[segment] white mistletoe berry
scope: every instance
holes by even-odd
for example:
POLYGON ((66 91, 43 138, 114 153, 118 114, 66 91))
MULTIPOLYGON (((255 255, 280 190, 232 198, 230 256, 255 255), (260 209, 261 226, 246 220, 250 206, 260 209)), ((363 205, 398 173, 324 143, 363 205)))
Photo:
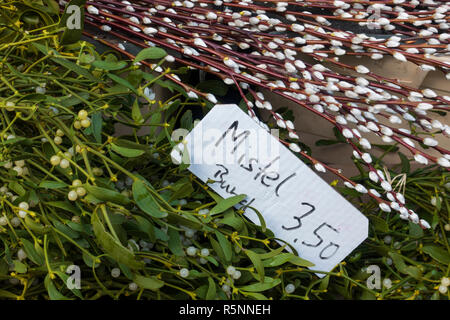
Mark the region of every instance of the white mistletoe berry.
POLYGON ((182 278, 186 278, 188 277, 190 272, 189 271, 187 268, 182 268, 179 273, 182 278))

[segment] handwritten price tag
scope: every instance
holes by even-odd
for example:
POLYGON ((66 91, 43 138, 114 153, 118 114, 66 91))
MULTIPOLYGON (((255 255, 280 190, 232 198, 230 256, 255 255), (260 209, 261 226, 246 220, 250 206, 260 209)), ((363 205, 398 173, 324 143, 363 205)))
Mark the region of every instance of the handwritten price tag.
POLYGON ((245 214, 253 223, 260 223, 257 215, 250 207, 256 208, 264 217, 267 227, 271 229, 276 237, 288 242, 295 247, 301 257, 315 263, 313 270, 329 272, 359 245, 368 235, 368 219, 317 175, 269 132, 261 127, 236 105, 216 105, 195 127, 185 138, 184 143, 175 148, 171 157, 178 161, 189 158, 189 170, 203 181, 214 180, 210 187, 224 198, 244 193, 248 197, 235 207, 245 209, 245 214))

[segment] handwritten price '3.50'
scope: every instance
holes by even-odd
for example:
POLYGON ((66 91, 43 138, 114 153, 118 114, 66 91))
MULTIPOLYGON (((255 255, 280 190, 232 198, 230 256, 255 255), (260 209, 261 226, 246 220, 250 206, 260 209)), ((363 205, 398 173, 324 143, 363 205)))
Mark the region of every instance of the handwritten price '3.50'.
MULTIPOLYGON (((309 247, 317 248, 321 246, 324 242, 322 237, 318 232, 324 228, 328 228, 337 233, 340 232, 335 228, 329 224, 325 222, 321 223, 315 230, 314 228, 313 234, 317 237, 318 241, 315 243, 308 243, 302 240, 302 244, 309 247)), ((285 230, 290 231, 298 229, 302 227, 302 219, 312 214, 315 210, 315 206, 306 202, 301 202, 302 206, 307 206, 311 209, 300 216, 296 216, 292 217, 296 220, 297 224, 298 225, 287 227, 283 225, 282 228, 285 230)), ((329 244, 322 248, 319 254, 320 258, 325 260, 331 258, 338 250, 340 246, 330 240, 329 244)), ((295 242, 298 240, 296 239, 293 241, 295 242)))

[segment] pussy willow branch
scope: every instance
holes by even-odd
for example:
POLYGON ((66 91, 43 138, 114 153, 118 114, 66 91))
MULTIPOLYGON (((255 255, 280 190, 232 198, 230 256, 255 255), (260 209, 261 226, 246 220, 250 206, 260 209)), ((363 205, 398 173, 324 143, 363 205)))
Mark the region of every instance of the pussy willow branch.
MULTIPOLYGON (((230 85, 238 85, 240 94, 248 106, 249 114, 264 127, 253 111, 254 107, 268 110, 278 126, 288 131, 290 141, 281 141, 294 151, 309 159, 319 171, 329 170, 344 180, 347 186, 374 197, 383 211, 397 210, 403 219, 409 219, 425 228, 429 225, 406 207, 402 195, 393 191, 384 174, 373 166, 370 154, 371 144, 363 135, 371 133, 381 138, 386 143, 397 143, 405 147, 420 164, 436 163, 448 170, 450 166, 450 151, 439 146, 433 136, 437 134, 450 135, 450 127, 428 116, 430 110, 449 112, 450 96, 442 96, 430 89, 418 90, 399 81, 373 72, 363 64, 354 66, 339 60, 340 56, 365 56, 377 61, 390 55, 401 62, 410 61, 426 71, 439 70, 450 80, 450 63, 433 58, 449 54, 449 7, 446 1, 295 1, 287 2, 274 0, 268 1, 249 0, 243 1, 187 1, 149 0, 133 1, 102 0, 87 3, 86 24, 100 29, 124 41, 117 45, 102 41, 126 54, 125 44, 129 42, 140 47, 160 46, 172 53, 168 62, 176 61, 189 67, 214 74, 230 85), (342 175, 340 170, 334 169, 308 155, 293 141, 301 139, 293 124, 274 111, 270 102, 266 100, 262 88, 294 102, 328 121, 340 131, 354 150, 354 157, 362 159, 368 170, 370 179, 381 186, 390 201, 383 200, 375 190, 368 190, 342 175), (357 34, 335 26, 335 22, 351 24, 357 27, 369 27, 389 35, 387 39, 361 33, 357 34), (360 75, 354 76, 333 71, 333 65, 360 75), (435 150, 441 156, 435 156, 415 144, 423 144, 435 150), (406 123, 408 127, 399 129, 396 125, 406 123), (253 96, 250 101, 245 95, 246 90, 253 96)), ((167 74, 186 89, 213 102, 218 101, 213 95, 200 92, 182 83, 175 75, 167 74)))

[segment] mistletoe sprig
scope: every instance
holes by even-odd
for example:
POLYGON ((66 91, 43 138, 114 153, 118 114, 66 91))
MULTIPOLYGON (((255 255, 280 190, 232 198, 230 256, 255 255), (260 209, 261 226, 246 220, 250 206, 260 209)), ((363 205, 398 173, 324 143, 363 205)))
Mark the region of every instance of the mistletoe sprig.
MULTIPOLYGON (((9 43, 1 43, 0 126, 0 263, 1 299, 87 299, 132 297, 136 299, 266 299, 274 295, 285 296, 293 290, 284 291, 285 277, 275 271, 283 266, 301 268, 313 265, 292 253, 283 252, 285 247, 276 243, 271 232, 248 221, 232 207, 243 198, 221 199, 183 169, 171 163, 170 153, 174 144, 170 135, 186 106, 204 108, 204 101, 194 100, 176 83, 154 75, 153 69, 141 70, 129 60, 120 60, 112 52, 98 53, 92 44, 81 41, 65 46, 60 43, 61 30, 55 22, 56 13, 50 14, 40 6, 33 7, 22 3, 0 7, 2 17, 13 22, 0 35, 9 43), (155 100, 155 84, 171 90, 173 94, 167 101, 155 100), (79 278, 71 279, 67 273, 73 271, 79 278), (137 134, 141 130, 147 130, 146 135, 137 134)), ((146 59, 161 65, 166 55, 165 50, 153 48, 145 51, 146 59)), ((193 121, 184 117, 182 121, 193 127, 193 121)), ((307 277, 313 277, 313 272, 306 271, 307 277)))

